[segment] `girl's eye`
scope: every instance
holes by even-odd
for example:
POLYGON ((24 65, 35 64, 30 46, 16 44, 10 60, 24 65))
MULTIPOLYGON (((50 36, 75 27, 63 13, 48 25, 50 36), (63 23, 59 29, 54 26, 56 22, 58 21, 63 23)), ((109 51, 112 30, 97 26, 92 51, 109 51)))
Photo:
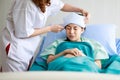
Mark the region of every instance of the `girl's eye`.
POLYGON ((74 30, 77 30, 77 28, 74 28, 74 30))
POLYGON ((70 28, 68 27, 65 29, 70 30, 70 28))

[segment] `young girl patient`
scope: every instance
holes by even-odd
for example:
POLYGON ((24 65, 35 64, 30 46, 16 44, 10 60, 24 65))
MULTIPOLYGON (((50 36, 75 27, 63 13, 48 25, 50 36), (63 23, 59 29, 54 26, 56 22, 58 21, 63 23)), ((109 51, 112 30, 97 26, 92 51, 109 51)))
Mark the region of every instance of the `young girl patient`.
POLYGON ((99 72, 101 68, 102 60, 108 59, 108 55, 106 51, 103 46, 99 43, 93 40, 91 40, 87 38, 82 37, 81 34, 85 31, 86 27, 86 21, 85 17, 79 14, 75 13, 72 13, 70 14, 64 18, 64 24, 66 32, 66 39, 61 39, 57 40, 47 47, 44 51, 44 52, 40 54, 41 57, 47 61, 48 65, 48 70, 55 70, 68 71, 72 71, 89 72, 99 72))

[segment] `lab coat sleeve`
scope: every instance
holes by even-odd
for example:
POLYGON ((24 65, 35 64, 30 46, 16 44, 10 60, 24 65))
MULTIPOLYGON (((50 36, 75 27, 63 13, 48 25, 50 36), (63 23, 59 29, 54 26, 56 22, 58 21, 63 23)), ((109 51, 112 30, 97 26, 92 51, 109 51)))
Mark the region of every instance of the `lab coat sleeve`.
POLYGON ((50 5, 51 9, 51 16, 55 15, 56 14, 63 8, 64 4, 61 0, 51 0, 51 7, 50 5))
POLYGON ((26 0, 19 2, 17 5, 17 2, 13 12, 13 16, 14 28, 15 29, 14 32, 16 37, 21 38, 29 37, 34 31, 33 27, 34 23, 35 16, 35 12, 33 8, 34 6, 31 4, 33 3, 27 2, 27 0, 26 0))

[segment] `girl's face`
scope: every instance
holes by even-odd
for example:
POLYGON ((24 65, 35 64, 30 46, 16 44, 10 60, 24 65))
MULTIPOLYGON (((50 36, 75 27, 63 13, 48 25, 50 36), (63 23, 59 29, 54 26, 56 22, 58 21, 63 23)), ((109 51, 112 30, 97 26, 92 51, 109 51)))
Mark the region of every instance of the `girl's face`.
POLYGON ((73 23, 69 24, 68 24, 65 29, 66 29, 66 33, 67 37, 70 41, 80 41, 80 37, 83 32, 84 32, 84 28, 81 27, 75 24, 71 24, 73 23))

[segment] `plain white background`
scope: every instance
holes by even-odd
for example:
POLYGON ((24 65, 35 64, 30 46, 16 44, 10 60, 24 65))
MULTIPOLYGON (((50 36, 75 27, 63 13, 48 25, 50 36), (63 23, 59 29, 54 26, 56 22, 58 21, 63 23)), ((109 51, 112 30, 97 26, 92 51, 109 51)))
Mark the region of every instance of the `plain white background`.
MULTIPOLYGON (((88 10, 91 14, 90 24, 114 24, 118 26, 116 30, 116 37, 120 38, 120 21, 119 23, 120 19, 120 7, 119 3, 120 5, 120 0, 61 0, 64 2, 69 3, 82 8, 88 10)), ((14 0, 0 0, 0 33, 1 31, 1 30, 5 25, 7 14, 10 8, 11 2, 14 0)), ((46 25, 52 24, 55 23, 60 23, 61 25, 62 21, 63 16, 64 16, 68 13, 63 12, 65 13, 60 12, 60 13, 53 17, 49 17, 49 18, 46 25)))

